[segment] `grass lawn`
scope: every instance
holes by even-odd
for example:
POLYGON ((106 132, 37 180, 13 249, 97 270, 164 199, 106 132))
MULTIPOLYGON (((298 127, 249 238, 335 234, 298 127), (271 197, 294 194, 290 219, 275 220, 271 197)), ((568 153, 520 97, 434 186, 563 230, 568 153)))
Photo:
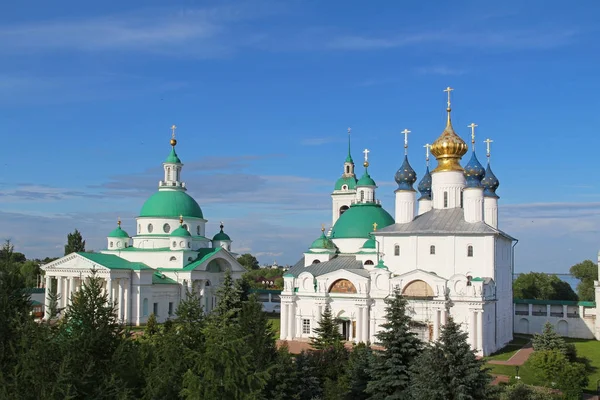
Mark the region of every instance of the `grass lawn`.
POLYGON ((531 338, 526 336, 515 336, 513 340, 503 348, 495 353, 489 356, 485 357, 485 361, 493 360, 506 361, 510 359, 516 352, 529 342, 531 338))
POLYGON ((280 314, 276 313, 265 313, 269 319, 269 323, 270 322, 272 327, 275 332, 276 336, 276 338, 279 338, 280 332, 280 314))

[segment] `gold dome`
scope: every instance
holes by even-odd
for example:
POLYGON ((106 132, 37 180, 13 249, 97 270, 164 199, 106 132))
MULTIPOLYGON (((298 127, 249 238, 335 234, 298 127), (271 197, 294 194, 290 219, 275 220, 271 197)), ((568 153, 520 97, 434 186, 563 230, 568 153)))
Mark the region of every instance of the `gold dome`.
POLYGON ((463 171, 463 169, 459 162, 460 162, 462 156, 466 154, 468 150, 468 145, 455 133, 451 123, 450 113, 451 109, 447 107, 448 117, 447 125, 442 133, 433 143, 431 147, 431 152, 436 158, 438 165, 432 172, 449 171, 463 171))
POLYGON ((172 146, 176 146, 177 142, 177 140, 173 138, 170 140, 170 145, 172 146))

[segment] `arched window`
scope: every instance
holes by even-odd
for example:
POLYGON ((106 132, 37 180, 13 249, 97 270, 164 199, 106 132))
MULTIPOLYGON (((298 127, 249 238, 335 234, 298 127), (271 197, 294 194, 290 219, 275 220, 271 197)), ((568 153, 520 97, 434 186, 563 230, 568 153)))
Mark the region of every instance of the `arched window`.
POLYGON ((349 174, 350 172, 350 166, 346 166, 346 173, 349 174))
POLYGON ((444 208, 447 208, 448 206, 448 192, 445 191, 444 194, 444 208))
POLYGON ((348 190, 348 186, 347 185, 343 185, 341 189, 344 190, 348 190))
POLYGON ((148 316, 148 299, 146 298, 144 298, 143 303, 143 308, 142 313, 143 311, 143 316, 148 316))
POLYGON ((169 233, 171 228, 170 229, 170 225, 167 223, 166 222, 163 226, 163 230, 165 233, 169 233))
POLYGON ((148 224, 148 233, 152 233, 153 231, 153 226, 152 224, 148 224))
POLYGON ((111 240, 110 244, 110 248, 114 247, 113 246, 113 242, 111 240))
POLYGON ((313 261, 313 265, 314 264, 320 263, 320 260, 316 259, 313 261))
POLYGON ((430 255, 435 255, 436 253, 435 245, 431 245, 430 248, 430 255))
POLYGON ((473 246, 471 245, 470 244, 467 248, 467 257, 473 257, 473 246))
POLYGON ((365 198, 364 193, 364 192, 362 189, 360 192, 360 201, 363 202, 364 200, 364 196, 365 198))
POLYGON ((340 210, 340 216, 346 211, 350 208, 349 207, 345 205, 341 207, 340 210))
POLYGON ((463 208, 463 193, 461 190, 460 201, 460 207, 463 208))
POLYGON ((200 225, 198 225, 197 228, 197 235, 200 236, 200 225))
POLYGON ((170 257, 170 261, 176 261, 176 257, 175 256, 171 256, 173 257, 170 257))
POLYGON ((170 181, 171 179, 171 168, 169 167, 167 167, 167 180, 170 181))
POLYGON ((397 243, 394 247, 394 254, 395 256, 399 256, 400 254, 400 247, 397 243))
POLYGON ((365 265, 374 265, 374 262, 371 260, 367 260, 366 262, 365 260, 365 265))
POLYGON ((173 241, 172 243, 172 247, 176 247, 177 245, 176 241, 173 241))

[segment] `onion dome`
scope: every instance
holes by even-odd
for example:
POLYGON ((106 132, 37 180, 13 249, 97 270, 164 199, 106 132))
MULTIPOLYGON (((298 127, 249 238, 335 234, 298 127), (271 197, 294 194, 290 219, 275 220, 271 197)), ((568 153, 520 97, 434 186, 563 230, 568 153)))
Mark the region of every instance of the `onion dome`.
POLYGON ((337 251, 337 248, 331 239, 328 238, 325 234, 325 229, 323 226, 321 230, 322 231, 321 236, 314 241, 313 242, 310 247, 310 249, 328 250, 337 251))
POLYGON ((494 197, 499 198, 495 192, 499 185, 499 181, 492 171, 489 162, 485 171, 485 175, 481 181, 484 188, 484 196, 489 197, 494 197))
POLYGON ((386 269, 387 271, 388 267, 384 265, 383 259, 380 258, 377 265, 374 267, 380 269, 386 269))
POLYGON ((185 228, 183 226, 183 216, 180 216, 180 226, 171 233, 171 236, 178 237, 190 237, 192 236, 190 232, 185 228))
POLYGON ((224 232, 224 225, 222 222, 220 225, 220 232, 215 235, 212 240, 215 241, 231 241, 231 238, 225 233, 224 232))
POLYGON ((448 115, 446 127, 442 133, 433 143, 431 147, 431 152, 436 158, 438 165, 433 172, 450 171, 464 171, 459 162, 464 154, 465 155, 468 150, 468 146, 455 132, 452 125, 451 120, 450 93, 453 89, 448 87, 445 91, 448 93, 448 104, 447 111, 448 115))
POLYGON ((335 239, 350 238, 357 238, 370 239, 370 234, 373 230, 373 224, 376 223, 378 228, 382 228, 394 224, 395 220, 386 210, 382 208, 380 204, 372 203, 355 203, 339 217, 332 229, 331 238, 335 239))
POLYGON ((473 152, 470 161, 465 165, 464 169, 464 173, 466 180, 466 188, 476 188, 481 187, 481 182, 484 177, 486 171, 485 170, 478 160, 474 151, 473 152))
POLYGON ((121 227, 121 222, 119 218, 118 223, 118 227, 109 233, 108 237, 113 238, 129 238, 129 236, 121 227))
POLYGON ((375 239, 372 235, 368 235, 370 236, 364 243, 362 247, 364 249, 376 249, 377 247, 377 243, 375 239))
POLYGON ((404 162, 396 173, 395 176, 395 180, 398 185, 398 190, 404 190, 415 191, 412 185, 416 182, 417 178, 416 174, 414 170, 411 166, 406 155, 405 154, 404 162))
POLYGON ((425 199, 431 200, 432 184, 432 177, 429 170, 428 166, 424 175, 418 185, 418 191, 420 192, 421 196, 418 200, 425 199))
POLYGON ((368 172, 368 168, 366 167, 365 166, 365 170, 362 176, 358 181, 356 185, 357 186, 376 186, 376 185, 375 181, 371 178, 368 172))

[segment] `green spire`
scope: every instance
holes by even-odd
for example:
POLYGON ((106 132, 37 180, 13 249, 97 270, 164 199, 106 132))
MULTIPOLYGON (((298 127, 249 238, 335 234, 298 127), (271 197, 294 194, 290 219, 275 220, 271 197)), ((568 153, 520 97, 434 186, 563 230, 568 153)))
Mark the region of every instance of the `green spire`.
POLYGON ((346 158, 345 162, 349 163, 353 163, 353 160, 351 154, 351 145, 350 138, 351 128, 348 128, 348 154, 346 158))
POLYGON ((171 152, 165 161, 165 163, 175 163, 180 164, 181 162, 175 151, 175 146, 172 146, 171 152))

